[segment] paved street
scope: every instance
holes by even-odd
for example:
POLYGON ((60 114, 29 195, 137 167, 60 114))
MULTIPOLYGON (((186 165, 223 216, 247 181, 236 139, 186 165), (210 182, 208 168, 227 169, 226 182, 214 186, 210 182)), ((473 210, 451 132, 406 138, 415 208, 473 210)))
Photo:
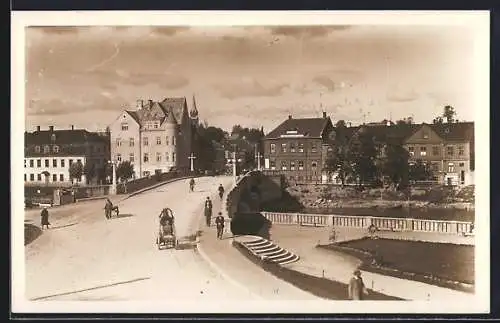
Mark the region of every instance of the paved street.
MULTIPOLYGON (((198 222, 197 218, 202 213, 202 203, 206 196, 215 192, 219 183, 228 183, 232 178, 207 177, 198 179, 194 193, 188 193, 188 180, 171 183, 122 201, 118 204, 120 208, 121 217, 106 221, 103 212, 104 200, 91 201, 51 211, 51 221, 53 229, 45 231, 43 235, 26 247, 26 295, 28 299, 67 300, 126 300, 167 299, 175 300, 220 299, 248 299, 252 297, 239 287, 224 280, 193 250, 158 250, 155 243, 155 238, 158 227, 158 215, 163 207, 167 206, 173 209, 178 237, 196 233, 198 222)), ((28 211, 25 218, 39 224, 39 211, 28 211)))

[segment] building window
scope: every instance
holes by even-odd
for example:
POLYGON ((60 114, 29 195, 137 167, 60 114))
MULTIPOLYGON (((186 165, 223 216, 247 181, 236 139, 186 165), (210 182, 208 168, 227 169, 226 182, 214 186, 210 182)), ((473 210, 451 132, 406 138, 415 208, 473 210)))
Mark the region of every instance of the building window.
POLYGON ((439 164, 434 162, 435 163, 431 163, 431 170, 434 172, 438 172, 439 170, 439 164))
POLYGON ((157 129, 158 128, 158 124, 156 121, 154 124, 154 128, 157 129))
POLYGON ((133 163, 135 159, 134 157, 134 153, 130 153, 129 155, 129 159, 130 163, 133 163))
POLYGON ((314 160, 311 164, 312 168, 316 168, 317 166, 317 162, 315 161, 314 160))
POLYGON ((276 162, 274 161, 270 161, 270 167, 273 171, 274 170, 276 169, 276 162))
POLYGON ((425 147, 420 147, 420 156, 426 156, 426 147, 424 146, 425 147))
POLYGON ((81 163, 82 162, 81 159, 77 159, 77 163, 81 163))
POLYGON ((270 151, 271 153, 275 153, 276 151, 276 145, 273 143, 271 143, 270 146, 270 151))
POLYGON ((296 165, 295 161, 291 161, 290 164, 290 170, 295 170, 295 165, 296 167, 295 163, 296 165))
POLYGON ((44 153, 46 154, 50 152, 50 146, 46 145, 44 147, 44 153))
POLYGON ((53 159, 53 167, 57 167, 57 159, 53 159))
POLYGON ((53 147, 53 152, 55 153, 59 153, 59 146, 55 145, 53 147))
POLYGON ((172 136, 172 144, 174 147, 176 143, 175 139, 175 136, 172 136))
POLYGON ((26 163, 27 165, 26 160, 27 159, 24 159, 24 165, 25 169, 27 166, 26 163))
POLYGON ((59 180, 60 182, 64 182, 64 174, 60 174, 59 176, 59 180))
POLYGON ((170 158, 169 157, 169 152, 166 152, 165 155, 165 161, 168 162, 170 158))
POLYGON ((144 178, 145 177, 149 176, 150 172, 148 171, 144 171, 143 174, 144 178))
POLYGON ((37 162, 37 168, 40 168, 41 166, 41 159, 38 159, 37 162))
POLYGON ((61 167, 64 168, 65 166, 65 160, 63 159, 61 159, 61 167))
POLYGON ((49 159, 45 159, 44 162, 45 167, 48 168, 50 164, 49 161, 49 159))
POLYGON ((304 161, 298 161, 298 168, 299 170, 303 170, 304 168, 304 161))
POLYGON ((296 151, 295 144, 296 143, 290 143, 290 152, 292 152, 292 153, 296 151))
POLYGON ((70 168, 73 163, 73 159, 69 159, 69 166, 70 168))
POLYGON ((34 174, 30 174, 30 181, 34 181, 34 174))
POLYGON ((298 152, 299 152, 303 153, 304 151, 304 145, 303 143, 299 143, 298 146, 298 152))
POLYGON ((53 174, 52 176, 52 180, 53 182, 57 182, 57 174, 53 174))
POLYGON ((40 146, 36 146, 35 148, 35 152, 38 153, 40 153, 40 148, 41 150, 40 146))
POLYGON ((281 169, 283 170, 287 170, 287 162, 286 161, 282 161, 281 164, 281 169))
POLYGON ((124 131, 128 131, 128 123, 122 123, 121 126, 121 130, 124 131))
POLYGON ((134 139, 135 138, 129 138, 129 145, 130 147, 134 147, 135 144, 134 139))
POLYGON ((448 146, 447 149, 447 155, 452 156, 454 155, 454 147, 452 146, 448 146))
POLYGON ((410 146, 409 148, 408 146, 409 155, 413 157, 414 155, 414 147, 410 146))
POLYGON ((453 173, 455 171, 454 164, 452 163, 448 163, 448 171, 449 173, 453 173))
POLYGON ((460 162, 459 165, 459 167, 464 167, 465 164, 462 162, 460 162))
POLYGON ((117 147, 121 146, 121 138, 117 138, 116 141, 116 146, 119 146, 117 147))
POLYGON ((172 162, 175 162, 175 156, 176 158, 175 152, 172 152, 172 162))
POLYGON ((116 160, 119 162, 123 161, 122 160, 121 154, 116 154, 116 160))
POLYGON ((428 139, 429 137, 429 135, 427 131, 423 131, 423 139, 428 139))
POLYGON ((156 137, 156 143, 157 145, 161 145, 161 137, 156 137))
POLYGON ((459 156, 463 156, 464 154, 464 146, 459 146, 458 149, 458 154, 459 156))
POLYGON ((41 181, 42 180, 41 175, 42 174, 37 174, 37 181, 41 181))
POLYGON ((168 145, 169 145, 169 136, 166 136, 166 139, 165 144, 168 145))
POLYGON ((281 152, 286 153, 287 149, 287 145, 286 143, 282 143, 281 146, 281 152))
POLYGON ((31 168, 35 167, 34 166, 34 160, 31 159, 29 162, 31 168))
POLYGON ((147 163, 149 160, 149 154, 148 153, 144 153, 143 160, 143 162, 147 163))
POLYGON ((311 146, 311 152, 317 152, 317 148, 316 144, 313 143, 311 146))
POLYGON ((157 152, 156 155, 156 160, 157 162, 161 162, 161 153, 157 152))
POLYGON ((434 156, 438 156, 439 154, 439 146, 433 146, 432 149, 432 155, 434 156))
POLYGON ((24 174, 24 180, 26 183, 27 179, 27 174, 24 174))
POLYGON ((148 137, 143 137, 143 144, 144 146, 148 146, 149 142, 148 141, 148 137))

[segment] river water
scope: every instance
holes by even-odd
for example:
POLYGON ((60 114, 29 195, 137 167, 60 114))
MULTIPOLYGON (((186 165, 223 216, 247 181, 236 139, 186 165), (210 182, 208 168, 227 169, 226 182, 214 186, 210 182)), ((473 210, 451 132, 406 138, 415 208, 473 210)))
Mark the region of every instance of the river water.
POLYGON ((300 213, 321 214, 354 215, 383 217, 404 218, 426 219, 435 220, 448 220, 474 222, 475 212, 474 210, 470 210, 446 208, 396 208, 366 208, 345 207, 341 208, 330 208, 326 209, 314 208, 303 209, 300 213))

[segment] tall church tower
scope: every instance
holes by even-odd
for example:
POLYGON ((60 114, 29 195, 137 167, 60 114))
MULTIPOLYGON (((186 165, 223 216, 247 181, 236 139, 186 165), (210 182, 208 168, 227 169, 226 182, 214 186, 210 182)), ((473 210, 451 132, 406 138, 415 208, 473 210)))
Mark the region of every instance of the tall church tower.
POLYGON ((194 93, 193 95, 192 100, 192 106, 190 112, 191 124, 195 127, 197 127, 199 123, 199 114, 197 108, 195 97, 194 93))

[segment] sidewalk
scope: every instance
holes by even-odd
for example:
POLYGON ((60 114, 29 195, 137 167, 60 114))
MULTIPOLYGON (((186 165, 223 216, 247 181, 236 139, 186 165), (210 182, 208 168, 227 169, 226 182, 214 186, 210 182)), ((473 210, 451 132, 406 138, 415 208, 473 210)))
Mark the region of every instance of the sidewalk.
MULTIPOLYGON (((229 232, 225 232, 222 240, 217 239, 215 227, 206 228, 204 216, 200 214, 200 226, 201 236, 199 237, 198 250, 201 256, 219 272, 227 280, 247 291, 252 299, 279 300, 317 300, 318 298, 313 295, 303 291, 286 282, 279 279, 268 273, 258 266, 253 263, 232 246, 232 234, 229 232)), ((214 218, 221 209, 221 202, 218 197, 214 195, 213 200, 213 212, 214 218)), ((227 215, 224 209, 223 213, 227 220, 227 215)))

